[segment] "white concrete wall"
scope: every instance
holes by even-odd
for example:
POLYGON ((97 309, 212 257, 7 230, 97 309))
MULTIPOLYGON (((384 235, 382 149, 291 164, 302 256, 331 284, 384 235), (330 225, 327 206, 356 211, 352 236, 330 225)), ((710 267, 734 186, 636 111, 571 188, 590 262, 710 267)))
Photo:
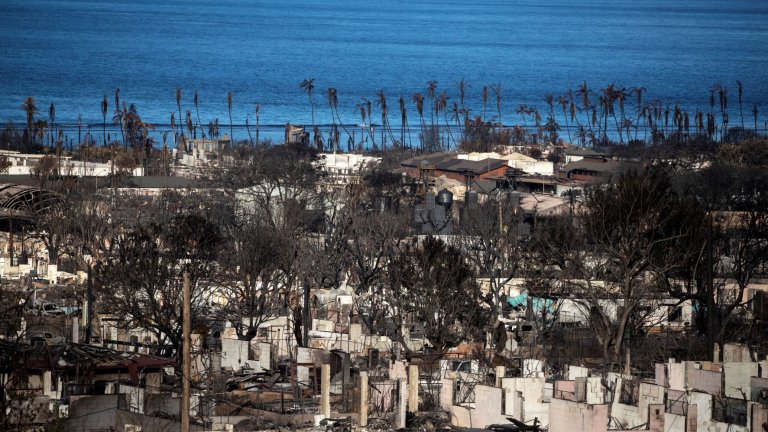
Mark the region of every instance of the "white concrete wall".
POLYGON ((600 377, 587 377, 587 383, 586 402, 589 404, 602 404, 606 402, 605 399, 606 392, 600 377))
POLYGON ((236 371, 242 368, 248 360, 249 348, 249 343, 250 342, 236 339, 221 339, 221 367, 225 368, 229 367, 236 371))
POLYGON ((589 376, 589 369, 585 367, 576 366, 572 365, 568 365, 568 372, 566 380, 571 381, 575 380, 577 378, 583 377, 585 378, 589 376))
POLYGON ((686 420, 685 416, 665 413, 664 420, 664 432, 686 432, 686 420))
POLYGON ((685 364, 681 363, 670 362, 668 365, 668 375, 669 388, 674 390, 685 391, 687 386, 686 376, 685 371, 685 364))
POLYGON ((483 428, 492 424, 504 424, 508 423, 503 412, 502 399, 502 389, 494 387, 482 385, 476 385, 474 389, 475 395, 475 402, 467 406, 451 406, 450 411, 451 423, 455 426, 460 427, 483 428))
POLYGON ((518 419, 527 423, 531 422, 537 417, 542 427, 546 427, 549 423, 550 411, 550 404, 543 402, 545 379, 542 377, 533 377, 531 378, 503 378, 501 386, 505 393, 505 414, 513 416, 518 419))
POLYGON ((553 399, 551 403, 550 412, 550 417, 549 432, 603 432, 607 431, 608 423, 608 405, 593 405, 557 399, 553 399))
POLYGON ((648 406, 652 404, 664 404, 664 388, 654 384, 640 382, 638 397, 638 406, 626 405, 619 402, 624 379, 619 378, 616 382, 614 397, 611 407, 611 416, 617 420, 622 427, 631 429, 646 423, 648 420, 648 406))
POLYGON ((745 394, 748 399, 751 395, 750 378, 758 376, 758 363, 754 362, 740 362, 738 363, 723 363, 723 369, 725 376, 725 385, 724 392, 726 397, 742 399, 745 394))

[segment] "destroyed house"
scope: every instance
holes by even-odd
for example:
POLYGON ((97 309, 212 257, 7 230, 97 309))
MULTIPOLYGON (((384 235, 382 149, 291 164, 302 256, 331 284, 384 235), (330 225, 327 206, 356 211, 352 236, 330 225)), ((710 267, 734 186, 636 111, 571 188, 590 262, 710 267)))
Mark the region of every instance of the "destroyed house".
POLYGON ((462 159, 457 159, 454 154, 446 153, 436 153, 434 154, 415 157, 401 162, 401 166, 404 172, 411 177, 418 178, 422 172, 428 172, 430 176, 435 177, 444 176, 452 180, 464 181, 468 178, 481 179, 504 176, 509 168, 508 162, 500 159, 486 159, 477 161, 462 159))

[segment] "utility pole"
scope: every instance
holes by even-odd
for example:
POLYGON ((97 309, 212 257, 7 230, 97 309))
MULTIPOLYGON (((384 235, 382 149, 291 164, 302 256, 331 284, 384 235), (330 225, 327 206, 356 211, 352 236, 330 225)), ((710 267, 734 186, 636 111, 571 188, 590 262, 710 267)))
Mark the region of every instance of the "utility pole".
POLYGON ((92 263, 89 262, 87 272, 87 293, 86 316, 86 331, 85 344, 88 345, 91 343, 92 327, 93 296, 93 292, 92 263))
POLYGON ((303 335, 303 346, 308 348, 309 342, 309 328, 311 325, 310 302, 310 291, 308 282, 305 279, 304 284, 304 291, 303 296, 304 300, 303 311, 303 329, 302 327, 303 335))
POLYGON ((183 348, 182 359, 183 363, 182 370, 182 394, 180 418, 181 420, 181 432, 189 432, 190 428, 190 420, 189 416, 190 408, 190 330, 191 326, 190 311, 190 276, 188 271, 185 271, 183 277, 183 348))
POLYGON ((715 341, 715 335, 717 323, 717 318, 715 310, 713 274, 713 250, 712 246, 713 236, 713 231, 712 210, 707 211, 707 230, 706 253, 706 297, 707 329, 707 341, 708 353, 707 358, 716 361, 714 353, 715 341))

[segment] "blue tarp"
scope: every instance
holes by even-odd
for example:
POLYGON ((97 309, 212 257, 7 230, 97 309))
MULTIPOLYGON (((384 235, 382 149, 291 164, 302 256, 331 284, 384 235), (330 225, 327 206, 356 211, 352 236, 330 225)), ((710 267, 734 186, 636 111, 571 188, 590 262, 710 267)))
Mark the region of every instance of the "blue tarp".
MULTIPOLYGON (((555 310, 553 306, 554 305, 554 301, 550 299, 544 299, 536 297, 531 297, 531 305, 534 310, 541 310, 546 307, 547 311, 553 314, 555 310)), ((528 293, 522 293, 516 296, 506 298, 508 303, 513 307, 527 307, 528 303, 528 293)))

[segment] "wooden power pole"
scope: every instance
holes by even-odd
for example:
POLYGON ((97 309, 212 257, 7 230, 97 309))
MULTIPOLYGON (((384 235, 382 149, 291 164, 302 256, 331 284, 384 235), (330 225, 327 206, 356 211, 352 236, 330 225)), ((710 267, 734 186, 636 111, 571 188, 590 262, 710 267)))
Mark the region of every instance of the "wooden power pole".
POLYGON ((191 326, 190 311, 190 273, 185 271, 183 277, 183 344, 182 360, 183 364, 182 369, 182 394, 180 418, 181 420, 181 432, 189 432, 190 428, 190 419, 189 415, 190 411, 190 330, 191 326))

